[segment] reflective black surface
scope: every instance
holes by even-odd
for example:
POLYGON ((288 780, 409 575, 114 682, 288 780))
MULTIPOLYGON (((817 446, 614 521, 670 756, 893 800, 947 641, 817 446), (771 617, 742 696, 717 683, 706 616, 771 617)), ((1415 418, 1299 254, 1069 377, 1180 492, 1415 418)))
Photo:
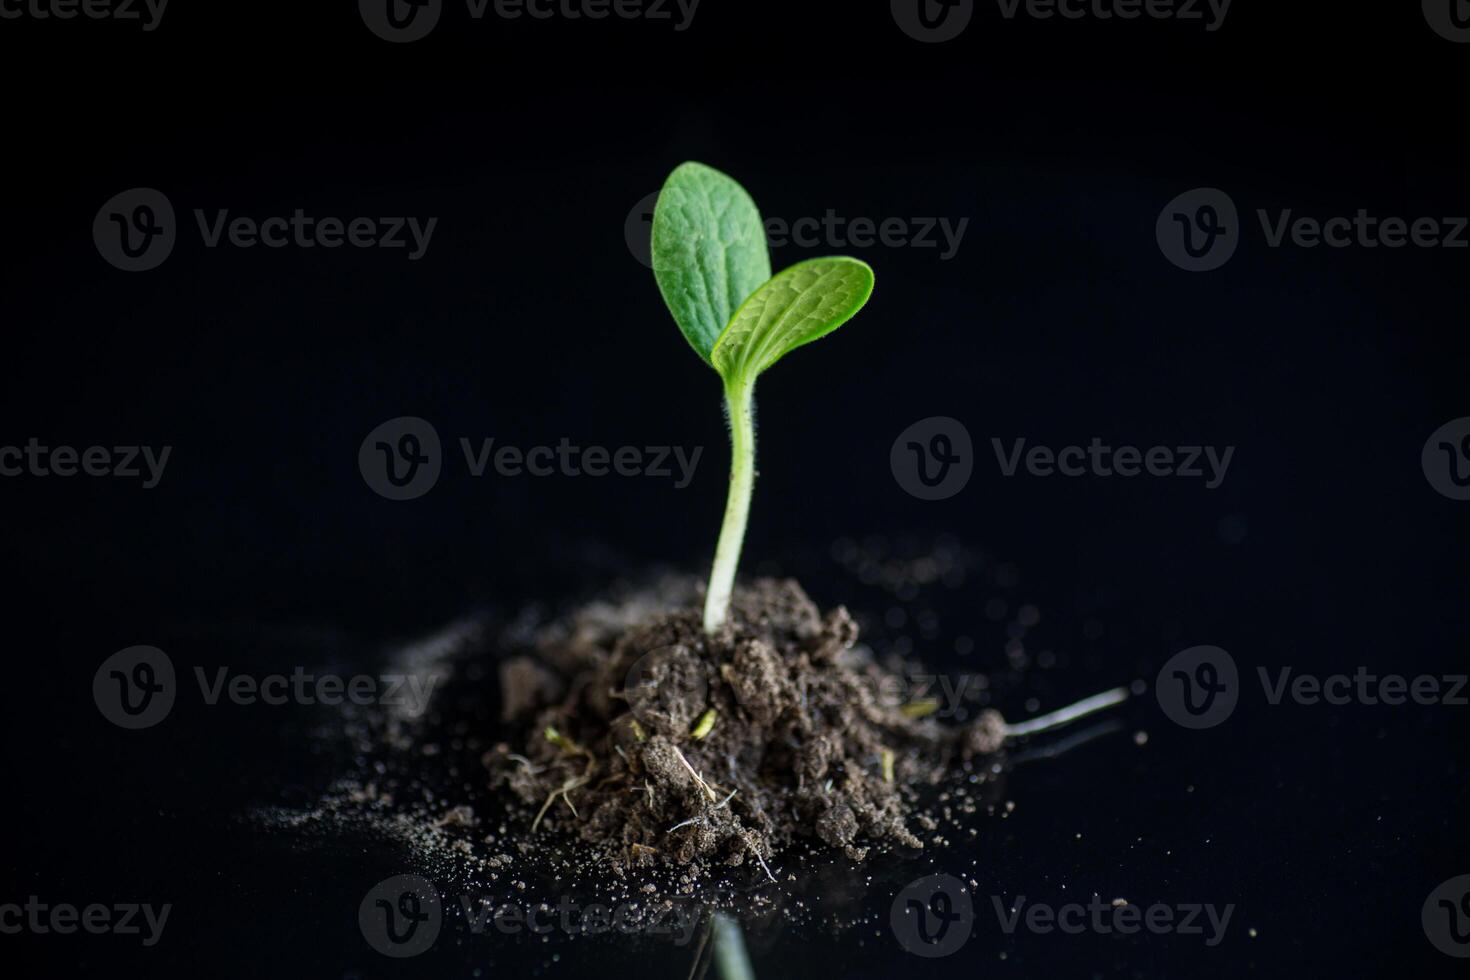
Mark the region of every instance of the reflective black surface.
MULTIPOLYGON (((434 871, 392 838, 260 818, 307 811, 357 764, 339 710, 203 703, 192 671, 369 673, 456 620, 503 625, 533 606, 546 612, 653 569, 703 570, 723 506, 725 450, 716 379, 689 354, 623 235, 629 212, 681 159, 702 159, 738 177, 770 217, 968 218, 958 248, 778 246, 777 267, 829 250, 858 253, 877 269, 876 298, 857 321, 772 371, 759 390, 761 471, 744 567, 798 576, 821 605, 848 603, 882 646, 901 642, 948 674, 1006 672, 1008 626, 1031 604, 1024 670, 997 688, 997 706, 1016 719, 1119 684, 1144 684, 1095 739, 1069 744, 1087 725, 1035 741, 998 789, 1001 811, 913 860, 884 857, 863 873, 821 864, 777 889, 833 914, 759 915, 745 924, 756 976, 1452 976, 1462 965, 1430 944, 1420 912, 1435 887, 1466 872, 1466 710, 1453 704, 1272 704, 1257 673, 1454 675, 1464 670, 1467 507, 1435 490, 1420 461, 1426 438, 1467 410, 1462 249, 1272 246, 1259 215, 1439 218, 1467 214, 1458 90, 1470 48, 1437 38, 1415 5, 1373 16, 1237 6, 1218 32, 1163 22, 1007 20, 983 7, 963 38, 932 46, 908 41, 886 11, 705 2, 688 32, 628 22, 446 21, 425 41, 390 46, 369 34, 350 5, 308 13, 170 8, 156 32, 113 31, 107 22, 0 20, 10 150, 0 259, 7 352, 0 445, 173 447, 156 489, 118 478, 0 478, 8 603, 4 884, 0 902, 171 904, 159 943, 116 935, 0 934, 0 953, 24 975, 401 976, 687 976, 699 941, 476 935, 448 920, 430 952, 395 962, 366 944, 356 916, 366 891, 389 874, 434 871), (317 216, 438 216, 427 251, 206 248, 192 210, 263 218, 301 208, 317 216), (499 444, 704 447, 695 479, 471 477, 457 447, 492 436, 499 444), (1113 445, 1235 447, 1225 479, 1004 476, 991 439, 1060 448, 1098 438, 1113 445), (1218 946, 1185 934, 1004 931, 993 904, 1087 902, 1235 906, 1218 946), (164 649, 187 684, 168 719, 141 732, 111 725, 91 698, 94 674, 109 655, 139 643, 164 649), (402 414, 430 419, 446 446, 444 475, 422 499, 388 502, 364 484, 357 453, 368 431, 402 414), (99 256, 90 228, 104 201, 135 186, 163 190, 180 218, 180 243, 157 270, 125 274, 99 256), (893 899, 909 882, 940 871, 973 881, 974 929, 957 953, 930 960, 904 952, 888 922, 893 899), (1242 243, 1221 269, 1185 273, 1161 253, 1155 225, 1169 200, 1198 186, 1224 189, 1240 212, 1242 243), (1240 672, 1239 705, 1222 725, 1191 732, 1165 717, 1153 686, 1167 659, 1198 644, 1226 649, 1240 672), (889 467, 895 436, 932 415, 957 418, 973 438, 974 476, 956 497, 928 503, 905 492, 889 467), (851 561, 857 551, 922 554, 937 541, 984 551, 989 572, 897 597, 851 561)), ((561 883, 528 881, 526 896, 560 894, 561 883)), ((430 782, 453 768, 443 756, 423 763, 430 782)))

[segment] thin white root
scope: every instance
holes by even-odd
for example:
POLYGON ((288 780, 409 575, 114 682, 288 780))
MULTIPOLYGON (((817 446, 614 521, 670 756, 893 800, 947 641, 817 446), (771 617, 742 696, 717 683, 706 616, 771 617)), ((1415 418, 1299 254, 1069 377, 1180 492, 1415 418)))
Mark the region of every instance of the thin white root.
POLYGON ((673 751, 687 770, 706 794, 712 803, 718 798, 710 786, 692 766, 678 748, 674 747, 673 751))
POLYGON ((1118 704, 1130 697, 1127 687, 1119 687, 1084 699, 1071 705, 1020 723, 1005 725, 1005 737, 1010 738, 1023 737, 1065 725, 1080 718, 1118 704))
MULTIPOLYGON (((701 815, 683 821, 668 829, 669 834, 681 828, 701 822, 705 818, 701 815)), ((738 791, 738 789, 731 791, 726 797, 713 807, 711 808, 711 812, 722 808, 726 806, 738 791)))
POLYGON ((747 841, 752 853, 771 882, 775 884, 776 880, 766 863, 754 846, 747 841))

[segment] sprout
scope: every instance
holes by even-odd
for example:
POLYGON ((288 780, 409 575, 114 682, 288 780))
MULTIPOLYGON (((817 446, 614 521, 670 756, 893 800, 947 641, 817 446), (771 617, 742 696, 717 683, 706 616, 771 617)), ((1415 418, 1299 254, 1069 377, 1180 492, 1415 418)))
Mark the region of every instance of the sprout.
POLYGON ((851 257, 816 258, 795 264, 772 277, 762 219, 752 199, 735 180, 703 164, 688 162, 675 169, 663 187, 655 208, 652 231, 653 268, 663 298, 689 344, 722 378, 732 442, 732 464, 726 509, 706 595, 703 622, 706 632, 713 632, 725 622, 745 531, 755 476, 754 387, 757 377, 791 351, 830 333, 858 312, 872 293, 874 278, 870 266, 851 257))

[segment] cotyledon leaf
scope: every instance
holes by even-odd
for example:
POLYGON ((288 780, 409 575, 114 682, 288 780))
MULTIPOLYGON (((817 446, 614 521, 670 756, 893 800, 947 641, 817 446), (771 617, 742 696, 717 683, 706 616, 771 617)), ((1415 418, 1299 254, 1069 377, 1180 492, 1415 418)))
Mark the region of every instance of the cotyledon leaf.
POLYGON ((742 303, 772 276, 765 232, 759 212, 749 194, 733 178, 703 164, 687 161, 674 170, 662 189, 655 208, 652 226, 652 257, 654 273, 665 302, 690 345, 708 364, 715 341, 742 303))
POLYGON ((745 301, 716 340, 710 362, 728 383, 740 379, 748 382, 796 348, 828 334, 856 314, 867 301, 874 287, 874 273, 866 263, 848 256, 811 259, 785 269, 760 288, 745 301))

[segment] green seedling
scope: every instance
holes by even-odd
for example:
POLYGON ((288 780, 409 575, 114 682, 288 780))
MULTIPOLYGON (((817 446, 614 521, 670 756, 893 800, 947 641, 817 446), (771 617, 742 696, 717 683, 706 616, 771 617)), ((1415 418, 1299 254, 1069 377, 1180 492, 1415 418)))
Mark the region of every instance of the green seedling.
POLYGON ((725 622, 748 518, 755 477, 754 385, 759 375, 796 348, 823 337, 850 319, 865 305, 873 289, 874 275, 867 263, 845 256, 812 259, 795 264, 772 277, 763 223, 751 196, 728 175, 691 161, 676 168, 665 183, 655 207, 652 229, 652 256, 655 276, 666 304, 691 348, 722 378, 732 445, 732 462, 728 498, 707 591, 702 623, 706 632, 714 632, 725 622))
POLYGON ((717 719, 717 712, 712 708, 705 711, 696 724, 691 734, 695 740, 701 740, 707 736, 713 728, 717 719))

